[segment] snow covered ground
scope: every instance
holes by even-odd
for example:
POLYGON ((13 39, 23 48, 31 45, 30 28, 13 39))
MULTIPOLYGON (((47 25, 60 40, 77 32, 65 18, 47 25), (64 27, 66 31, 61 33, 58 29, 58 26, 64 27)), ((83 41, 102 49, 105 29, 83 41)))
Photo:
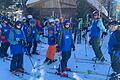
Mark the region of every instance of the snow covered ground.
MULTIPOLYGON (((109 67, 111 66, 109 65, 108 65, 102 64, 104 65, 99 64, 95 64, 95 70, 92 63, 86 63, 89 61, 79 60, 82 59, 90 59, 94 57, 94 53, 92 49, 89 45, 86 45, 86 50, 85 48, 85 44, 83 40, 82 43, 83 44, 76 44, 76 51, 72 53, 71 59, 69 61, 68 65, 72 70, 76 71, 87 72, 89 70, 94 71, 92 72, 96 72, 100 74, 104 74, 107 75, 109 67), (76 59, 77 57, 77 61, 76 59), (76 67, 77 66, 79 67, 76 67)), ((59 61, 49 66, 45 65, 43 65, 34 69, 33 68, 30 61, 28 56, 25 55, 24 58, 24 65, 25 71, 29 72, 33 74, 39 74, 42 76, 39 78, 35 78, 31 76, 26 75, 22 76, 27 80, 71 80, 71 79, 60 77, 60 76, 47 73, 47 71, 55 72, 56 71, 55 69, 51 69, 51 68, 55 68, 58 67, 59 63, 59 61)), ((0 80, 23 80, 13 75, 9 72, 9 69, 10 61, 5 60, 7 61, 4 62, 1 58, 0 63, 0 80)), ((71 72, 68 72, 68 73, 72 78, 72 76, 76 78, 79 78, 77 79, 75 80, 106 80, 106 76, 97 75, 93 74, 83 74, 71 72)), ((47 50, 48 45, 46 44, 39 44, 38 49, 40 53, 40 55, 39 56, 35 56, 32 58, 31 58, 34 64, 34 66, 39 66, 37 65, 42 64, 43 60, 45 59, 45 55, 47 50)), ((109 64, 110 62, 110 58, 107 52, 107 49, 108 37, 105 37, 103 41, 102 50, 106 59, 109 64)), ((55 58, 58 58, 57 54, 55 58)), ((111 69, 111 71, 110 74, 112 71, 111 69)), ((43 41, 45 41, 44 39, 43 41)), ((9 53, 9 50, 8 51, 9 53)))

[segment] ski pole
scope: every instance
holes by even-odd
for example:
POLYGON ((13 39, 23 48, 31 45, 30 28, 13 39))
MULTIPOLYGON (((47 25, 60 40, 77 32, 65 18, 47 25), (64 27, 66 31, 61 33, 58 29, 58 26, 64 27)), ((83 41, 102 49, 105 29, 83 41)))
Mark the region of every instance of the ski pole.
MULTIPOLYGON (((35 69, 34 64, 30 56, 28 55, 27 55, 31 63, 33 69, 35 69)), ((25 49, 27 53, 28 54, 29 54, 26 48, 25 49)))
POLYGON ((60 64, 59 63, 60 72, 62 72, 62 67, 61 63, 62 57, 62 51, 61 53, 60 51, 58 56, 60 64))
MULTIPOLYGON (((107 75, 106 80, 108 80, 109 74, 111 69, 111 65, 110 64, 107 75)), ((112 63, 111 64, 116 62, 120 59, 116 58, 115 59, 113 62, 111 60, 112 63)), ((112 55, 112 59, 113 57, 115 55, 112 55)))
POLYGON ((108 71, 107 75, 106 80, 108 80, 108 76, 110 72, 111 68, 111 67, 110 65, 108 71))
POLYGON ((85 51, 86 55, 84 56, 87 56, 87 41, 85 37, 85 51))
POLYGON ((78 68, 77 63, 77 58, 75 54, 75 50, 73 53, 74 53, 74 57, 76 68, 78 68))

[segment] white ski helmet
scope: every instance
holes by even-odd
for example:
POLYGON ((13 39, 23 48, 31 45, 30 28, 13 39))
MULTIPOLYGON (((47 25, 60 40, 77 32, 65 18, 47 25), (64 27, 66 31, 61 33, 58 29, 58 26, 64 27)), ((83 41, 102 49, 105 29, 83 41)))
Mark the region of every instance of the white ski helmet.
POLYGON ((55 20, 51 18, 52 19, 49 19, 50 24, 51 23, 54 23, 55 21, 55 20))
POLYGON ((34 17, 32 15, 28 15, 27 18, 30 19, 34 17))
POLYGON ((54 20, 57 22, 59 22, 59 19, 57 18, 54 20))
POLYGON ((22 17, 22 20, 26 20, 26 17, 22 17))

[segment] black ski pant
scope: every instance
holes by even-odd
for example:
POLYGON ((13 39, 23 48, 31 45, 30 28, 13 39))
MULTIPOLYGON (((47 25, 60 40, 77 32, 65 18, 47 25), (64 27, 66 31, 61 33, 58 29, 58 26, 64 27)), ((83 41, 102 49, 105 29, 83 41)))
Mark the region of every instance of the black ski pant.
POLYGON ((119 74, 120 72, 120 58, 116 56, 111 56, 111 66, 113 70, 114 71, 119 74))
POLYGON ((90 42, 94 51, 94 52, 96 56, 99 60, 104 61, 105 59, 101 50, 100 41, 100 40, 101 39, 92 37, 90 40, 90 42))
POLYGON ((33 54, 37 53, 36 52, 37 46, 37 41, 32 41, 34 42, 28 42, 28 47, 27 48, 29 54, 33 45, 32 55, 33 54))
POLYGON ((68 52, 62 52, 62 57, 58 70, 58 72, 64 72, 64 70, 67 66, 68 60, 70 59, 71 55, 71 51, 66 51, 68 52))
POLYGON ((10 70, 13 71, 19 68, 22 68, 23 70, 23 53, 19 53, 17 54, 13 54, 12 60, 10 66, 10 70))
POLYGON ((7 57, 8 56, 7 51, 9 47, 10 43, 9 45, 9 42, 5 42, 7 43, 1 43, 0 52, 0 57, 7 57))

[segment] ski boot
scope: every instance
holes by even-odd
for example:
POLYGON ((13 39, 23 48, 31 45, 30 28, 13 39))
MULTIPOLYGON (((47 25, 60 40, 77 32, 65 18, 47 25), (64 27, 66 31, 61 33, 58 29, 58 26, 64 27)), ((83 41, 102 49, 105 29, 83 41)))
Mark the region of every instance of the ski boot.
POLYGON ((24 68, 17 68, 16 71, 19 72, 24 73, 24 68))
POLYGON ((55 60, 50 60, 47 65, 49 65, 57 61, 57 59, 53 59, 55 60))
POLYGON ((15 70, 9 70, 12 74, 16 74, 18 72, 15 70))
POLYGON ((71 71, 71 68, 65 67, 67 68, 64 68, 65 71, 71 71))
POLYGON ((56 74, 61 76, 62 77, 68 77, 68 74, 65 72, 56 72, 56 74))
POLYGON ((46 58, 44 62, 42 63, 47 63, 50 59, 46 58))
POLYGON ((112 73, 110 76, 112 77, 108 80, 119 80, 117 74, 118 73, 112 73))

